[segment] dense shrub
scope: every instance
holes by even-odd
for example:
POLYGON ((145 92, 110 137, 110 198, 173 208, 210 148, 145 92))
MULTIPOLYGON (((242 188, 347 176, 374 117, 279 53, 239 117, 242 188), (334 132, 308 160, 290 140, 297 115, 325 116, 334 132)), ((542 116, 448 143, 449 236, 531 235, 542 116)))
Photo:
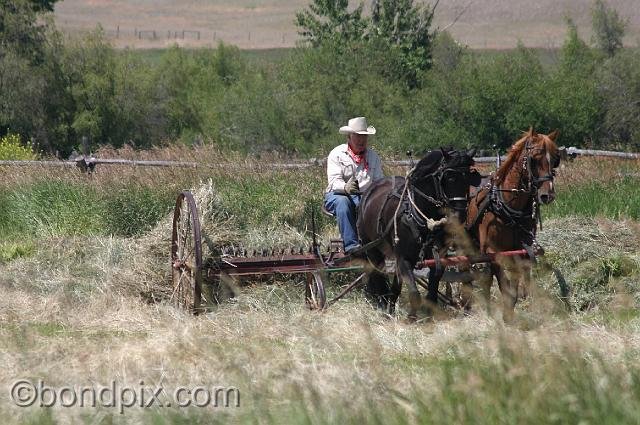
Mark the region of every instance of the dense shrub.
POLYGON ((620 149, 630 149, 636 151, 640 150, 640 51, 629 50, 620 52, 615 56, 604 63, 598 73, 598 91, 605 104, 605 113, 602 122, 602 146, 620 149))

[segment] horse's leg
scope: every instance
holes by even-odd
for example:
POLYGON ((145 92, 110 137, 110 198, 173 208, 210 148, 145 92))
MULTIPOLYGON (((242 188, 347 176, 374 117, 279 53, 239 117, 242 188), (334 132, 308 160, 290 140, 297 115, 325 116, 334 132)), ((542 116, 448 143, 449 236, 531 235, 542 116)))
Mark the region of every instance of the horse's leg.
MULTIPOLYGON (((464 310, 465 315, 468 315, 471 310, 473 302, 473 281, 476 280, 475 276, 475 272, 469 264, 465 264, 463 263, 458 266, 459 271, 463 273, 469 273, 472 277, 471 281, 466 280, 461 282, 460 290, 459 294, 460 300, 460 305, 464 310)), ((469 254, 465 252, 462 253, 469 255, 469 254)))
POLYGON ((440 266, 441 267, 435 266, 430 268, 428 282, 428 292, 426 298, 431 317, 434 316, 438 305, 438 294, 439 284, 442 277, 444 273, 444 267, 440 266))
POLYGON ((399 279, 397 273, 393 278, 391 288, 390 286, 389 307, 389 314, 394 316, 397 301, 401 293, 402 287, 401 281, 399 279))
POLYGON ((516 262, 516 267, 518 278, 517 282, 518 282, 517 290, 518 292, 518 298, 523 299, 523 300, 528 298, 530 294, 531 290, 531 284, 532 280, 531 273, 531 260, 520 260, 516 262))
POLYGON ((501 293, 503 306, 503 319, 505 323, 511 323, 514 319, 514 310, 517 298, 517 294, 511 280, 507 277, 503 267, 496 262, 492 262, 491 265, 492 274, 496 276, 501 293))
POLYGON ((413 265, 405 259, 398 257, 396 260, 396 273, 399 281, 407 284, 409 294, 410 308, 408 316, 410 321, 415 321, 417 318, 417 312, 421 305, 422 304, 420 294, 417 287, 413 273, 413 265))
POLYGON ((386 275, 383 271, 385 263, 385 257, 383 253, 378 250, 374 249, 368 252, 367 255, 369 261, 365 264, 365 268, 367 271, 367 278, 365 292, 370 301, 379 309, 386 311, 388 306, 389 291, 388 279, 386 275))
POLYGON ((471 282, 463 282, 462 284, 460 296, 462 305, 464 309, 465 314, 468 314, 471 310, 473 302, 473 286, 471 282))
MULTIPOLYGON (((480 269, 473 272, 473 280, 477 282, 481 289, 486 310, 487 314, 491 315, 491 287, 493 283, 493 269, 490 264, 488 267, 484 266, 480 269)), ((469 287, 470 298, 472 298, 472 291, 469 287)))
POLYGON ((390 293, 387 276, 383 273, 377 270, 374 270, 369 273, 366 290, 368 296, 375 304, 377 308, 383 311, 387 311, 389 304, 390 293))

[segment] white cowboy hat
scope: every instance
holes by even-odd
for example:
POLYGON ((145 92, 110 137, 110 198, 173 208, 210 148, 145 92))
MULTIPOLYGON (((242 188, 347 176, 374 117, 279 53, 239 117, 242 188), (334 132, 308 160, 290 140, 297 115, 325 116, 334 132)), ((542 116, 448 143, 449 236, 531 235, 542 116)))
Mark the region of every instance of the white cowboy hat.
POLYGON ((354 133, 371 135, 376 134, 376 129, 372 126, 367 126, 367 123, 365 117, 357 117, 349 120, 347 126, 342 126, 339 130, 339 134, 349 134, 354 133))

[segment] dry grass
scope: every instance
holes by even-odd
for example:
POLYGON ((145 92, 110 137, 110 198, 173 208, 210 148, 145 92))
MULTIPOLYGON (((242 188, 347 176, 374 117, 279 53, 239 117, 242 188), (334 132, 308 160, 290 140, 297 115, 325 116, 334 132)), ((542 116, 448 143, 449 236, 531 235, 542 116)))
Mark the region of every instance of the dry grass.
POLYGON ((548 221, 546 231, 541 232, 539 240, 546 250, 538 275, 540 283, 545 290, 559 298, 563 295, 557 275, 558 271, 566 281, 568 292, 567 302, 573 310, 591 312, 610 312, 617 309, 633 310, 639 299, 636 289, 640 267, 640 260, 636 248, 640 242, 640 227, 636 221, 629 220, 613 221, 600 218, 592 219, 562 218, 548 221))
POLYGON ((623 178, 627 177, 636 178, 640 177, 640 161, 610 158, 583 157, 566 163, 562 163, 560 167, 557 171, 557 183, 559 186, 572 187, 582 185, 598 183, 607 183, 619 181, 623 178))
MULTIPOLYGON (((300 279, 283 284, 245 288, 235 303, 226 304, 206 316, 194 318, 163 304, 149 305, 119 289, 123 283, 136 286, 136 274, 113 273, 129 266, 129 257, 113 263, 114 251, 131 248, 126 241, 102 240, 66 241, 65 256, 56 264, 44 261, 47 253, 39 252, 33 260, 16 260, 3 270, 0 292, 0 359, 4 367, 0 373, 0 384, 5 389, 15 380, 23 377, 42 378, 52 386, 105 384, 114 378, 123 385, 133 385, 141 379, 171 388, 180 385, 234 385, 241 389, 243 400, 241 409, 230 413, 269 423, 263 413, 287 411, 287 406, 299 402, 311 409, 333 405, 358 411, 371 404, 388 403, 390 397, 400 403, 403 397, 441 400, 440 390, 446 387, 440 380, 439 365, 448 360, 473 361, 488 365, 501 363, 505 349, 525 358, 532 356, 539 362, 525 366, 517 360, 508 373, 532 376, 542 385, 551 385, 554 379, 545 360, 558 355, 587 356, 595 360, 601 355, 611 367, 626 371, 628 354, 640 349, 637 319, 617 328, 586 322, 575 316, 565 320, 546 311, 520 314, 536 314, 536 327, 505 329, 501 323, 480 310, 470 317, 459 317, 421 325, 406 325, 400 320, 388 320, 379 315, 358 296, 336 305, 324 314, 310 313, 303 306, 300 279), (78 255, 69 246, 91 255, 82 267, 94 280, 74 275, 78 255), (83 293, 68 292, 81 278, 88 287, 83 293), (32 287, 23 283, 33 279, 32 287), (5 276, 13 276, 9 285, 5 276)), ((0 408, 5 424, 21 420, 38 409, 23 410, 12 407, 5 390, 0 396, 0 408)), ((487 391, 482 375, 471 376, 472 381, 459 383, 465 391, 487 391)), ((53 415, 64 422, 88 411, 56 408, 53 415)), ((129 410, 123 419, 130 423, 140 421, 145 412, 129 410)), ((415 407, 408 401, 400 407, 410 418, 415 407)), ((311 411, 320 418, 330 417, 330 410, 311 411)), ((106 409, 96 413, 100 419, 116 412, 106 409)), ((602 391, 617 391, 606 384, 602 391)))
MULTIPOLYGON (((56 19, 59 26, 69 33, 90 29, 101 23, 118 47, 131 46, 141 48, 164 47, 174 43, 190 46, 215 45, 218 39, 248 49, 260 49, 278 47, 292 47, 298 38, 294 20, 295 13, 309 4, 307 0, 284 1, 280 0, 221 2, 212 3, 200 0, 180 1, 145 2, 138 0, 111 0, 98 2, 90 0, 66 0, 56 5, 56 19), (201 41, 188 35, 183 39, 167 38, 167 31, 201 30, 201 41), (147 37, 140 39, 133 35, 135 30, 157 30, 158 40, 152 40, 147 37), (120 26, 120 37, 115 39, 116 26, 120 26)), ((470 2, 465 0, 456 0, 439 3, 436 26, 446 27, 467 4, 472 4, 451 31, 456 38, 474 48, 502 49, 515 47, 519 39, 531 47, 559 47, 564 39, 566 31, 565 16, 569 15, 576 21, 582 34, 588 38, 590 31, 590 10, 591 0, 571 0, 530 2, 501 0, 487 0, 470 2)), ((607 3, 616 8, 622 16, 630 19, 628 43, 634 44, 639 35, 640 13, 634 0, 611 0, 607 3)))
MULTIPOLYGON (((495 307, 496 318, 479 308, 469 317, 451 313, 433 322, 405 325, 404 298, 396 318, 388 319, 374 311, 358 292, 321 314, 307 311, 303 304, 303 276, 277 282, 256 283, 243 287, 236 299, 197 319, 162 303, 146 303, 150 293, 160 299, 168 288, 170 215, 165 216, 153 230, 138 238, 95 236, 47 238, 36 240, 29 254, 0 264, 0 365, 0 387, 7 389, 17 378, 43 379, 51 386, 105 384, 114 379, 123 386, 143 381, 167 386, 226 385, 240 388, 243 406, 234 411, 184 410, 177 413, 206 422, 231 420, 256 423, 338 423, 381 420, 393 422, 422 421, 464 423, 475 417, 477 423, 499 423, 509 418, 514 423, 541 423, 546 411, 569 423, 596 416, 594 412, 616 412, 615 400, 625 401, 633 413, 634 380, 640 375, 636 352, 640 351, 640 318, 633 312, 639 303, 636 286, 640 259, 635 252, 640 239, 638 222, 567 218, 547 221, 540 238, 548 253, 535 275, 539 286, 533 299, 518 305, 516 326, 505 328, 495 307), (570 313, 564 310, 551 268, 560 269, 573 289, 570 313), (509 415, 498 419, 491 414, 510 404, 509 415), (518 404, 525 397, 525 408, 518 404)), ((192 188, 196 194, 204 228, 214 247, 232 242, 246 244, 297 243, 309 237, 292 228, 280 234, 276 242, 271 223, 245 228, 223 207, 221 198, 228 188, 215 188, 206 176, 223 177, 230 171, 220 168, 203 171, 120 167, 103 169, 87 183, 104 190, 121 181, 192 188)), ((150 412, 132 408, 121 418, 114 409, 97 410, 53 408, 53 415, 63 424, 88 414, 94 422, 151 423, 150 412)), ((596 161, 581 159, 561 170, 557 184, 579 184, 593 178, 608 180, 623 167, 637 167, 632 163, 613 169, 596 161)), ((3 423, 20 423, 41 410, 16 408, 5 390, 0 392, 0 415, 3 423)), ((146 158, 219 160, 214 151, 193 152, 176 148, 147 153, 129 152, 146 158)), ((15 173, 4 170, 7 186, 38 181, 37 173, 23 169, 15 173)), ((299 178, 310 171, 284 173, 262 167, 261 179, 299 178)), ((79 176, 73 171, 43 170, 44 177, 74 182, 79 176)), ((160 418, 172 420, 168 409, 159 412, 160 418)), ((301 209, 293 201, 282 205, 286 209, 301 209)), ((260 160, 246 160, 251 167, 260 168, 260 160)), ((322 228, 326 238, 335 227, 322 228)), ((616 423, 632 421, 622 415, 616 423)), ((339 289, 333 281, 331 294, 339 289)))

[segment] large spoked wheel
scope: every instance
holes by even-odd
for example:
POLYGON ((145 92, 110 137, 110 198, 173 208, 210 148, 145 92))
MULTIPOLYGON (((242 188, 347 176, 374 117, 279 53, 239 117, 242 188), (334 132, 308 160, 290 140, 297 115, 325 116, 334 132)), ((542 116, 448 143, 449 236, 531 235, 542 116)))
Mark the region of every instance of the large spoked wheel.
POLYGON ((202 273, 203 269, 201 229, 195 201, 192 194, 185 190, 177 198, 174 211, 171 254, 173 291, 171 299, 176 306, 196 314, 201 311, 202 295, 202 273))
POLYGON ((323 281, 320 272, 315 272, 307 273, 307 278, 305 294, 305 302, 308 307, 313 310, 323 310, 326 305, 326 296, 323 281))

